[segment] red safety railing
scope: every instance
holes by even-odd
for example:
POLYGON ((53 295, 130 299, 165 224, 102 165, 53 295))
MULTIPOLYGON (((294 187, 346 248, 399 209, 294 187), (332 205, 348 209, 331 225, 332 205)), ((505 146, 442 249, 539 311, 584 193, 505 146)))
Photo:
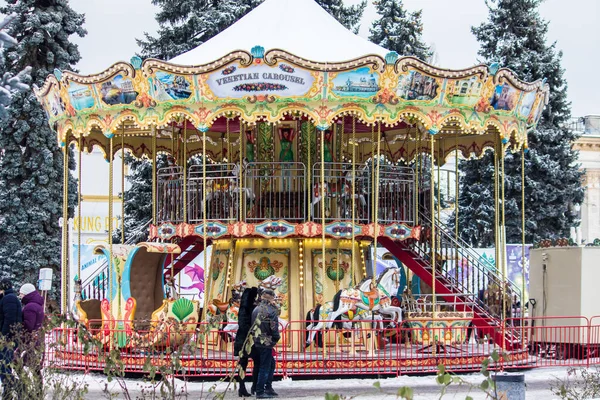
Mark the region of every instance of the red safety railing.
MULTIPOLYGON (((308 327, 309 321, 292 321, 281 327, 281 339, 276 348, 276 374, 283 376, 311 375, 316 376, 428 373, 435 372, 441 363, 450 371, 463 372, 479 370, 482 362, 495 352, 502 355, 497 363, 492 363, 490 369, 546 367, 555 366, 587 366, 600 363, 600 316, 588 319, 584 317, 545 317, 508 319, 492 328, 481 330, 473 327, 470 319, 426 320, 414 320, 399 327, 390 327, 389 321, 334 321, 334 327, 326 331, 313 331, 308 327), (503 344, 494 342, 494 338, 504 337, 489 329, 514 330, 522 342, 510 351, 502 352, 503 344)), ((206 323, 188 324, 132 324, 117 321, 109 328, 102 328, 99 321, 90 321, 89 328, 55 328, 47 335, 45 365, 64 370, 100 371, 117 360, 122 367, 122 372, 144 372, 144 366, 168 367, 176 375, 192 377, 225 377, 233 371, 238 360, 233 350, 235 325, 224 323, 210 329, 206 323)), ((248 372, 253 368, 250 360, 248 372)))

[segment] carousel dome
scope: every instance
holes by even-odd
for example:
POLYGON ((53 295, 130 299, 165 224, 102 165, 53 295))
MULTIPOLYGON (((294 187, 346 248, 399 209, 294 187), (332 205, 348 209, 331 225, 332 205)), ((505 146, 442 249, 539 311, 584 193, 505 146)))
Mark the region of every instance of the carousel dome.
POLYGON ((378 55, 384 57, 389 51, 353 33, 347 29, 313 0, 266 0, 261 4, 227 29, 194 49, 173 58, 168 62, 181 65, 200 65, 214 61, 236 50, 249 50, 258 43, 266 49, 283 49, 290 53, 308 60, 322 62, 340 62, 354 59, 368 55, 378 55))

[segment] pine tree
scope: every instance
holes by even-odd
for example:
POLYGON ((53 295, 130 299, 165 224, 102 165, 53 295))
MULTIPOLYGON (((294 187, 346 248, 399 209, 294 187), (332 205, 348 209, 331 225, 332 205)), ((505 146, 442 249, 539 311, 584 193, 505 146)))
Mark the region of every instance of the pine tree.
POLYGON ((358 4, 353 6, 344 6, 343 0, 316 0, 317 4, 318 4, 348 29, 357 34, 360 27, 360 21, 366 6, 366 0, 365 0, 358 4))
MULTIPOLYGON (((29 87, 26 82, 30 79, 29 74, 31 68, 28 66, 17 74, 5 72, 0 79, 0 120, 5 119, 8 115, 6 108, 9 106, 15 93, 26 91, 29 87)), ((2 31, 6 26, 12 22, 16 15, 12 15, 6 17, 0 24, 0 50, 3 49, 13 47, 17 44, 16 40, 6 33, 2 31)), ((4 71, 4 63, 2 58, 0 58, 0 71, 4 71)))
MULTIPOLYGON (((27 282, 37 282, 39 269, 43 267, 53 268, 55 286, 52 295, 59 296, 57 290, 60 279, 61 249, 61 230, 58 219, 62 217, 63 165, 63 154, 57 143, 56 133, 50 128, 45 112, 32 91, 27 91, 14 96, 9 112, 9 117, 0 124, 0 149, 3 155, 0 161, 0 224, 0 274, 14 279, 15 286, 27 282)), ((4 72, 17 74, 27 66, 31 66, 32 83, 41 86, 48 75, 55 69, 71 69, 80 58, 77 46, 68 40, 71 34, 85 35, 86 31, 82 28, 84 16, 73 11, 66 0, 7 0, 0 11, 4 15, 17 15, 6 32, 17 40, 18 45, 3 52, 4 72)), ((69 204, 73 205, 76 200, 76 181, 71 179, 69 185, 70 189, 69 204)), ((69 166, 74 169, 74 162, 70 162, 69 166)))
POLYGON ((186 52, 200 45, 227 28, 263 1, 261 0, 152 0, 152 4, 160 7, 160 11, 155 15, 160 27, 155 37, 145 33, 145 39, 138 39, 137 43, 141 48, 141 56, 167 60, 186 52))
POLYGON ((421 37, 423 30, 423 26, 421 18, 421 10, 410 13, 404 9, 402 0, 379 0, 374 3, 379 17, 372 23, 369 40, 391 51, 395 51, 402 56, 414 56, 424 61, 428 61, 431 57, 433 53, 429 47, 423 42, 421 37))
MULTIPOLYGON (((126 179, 130 185, 129 190, 125 191, 124 214, 125 241, 128 243, 138 243, 147 240, 148 234, 146 223, 152 219, 152 163, 146 158, 138 159, 126 153, 125 162, 130 167, 130 173, 126 179)), ((157 170, 167 166, 167 158, 164 154, 157 157, 157 170)), ((114 243, 121 243, 121 230, 117 229, 113 235, 113 239, 114 243)))
MULTIPOLYGON (((548 23, 540 17, 538 10, 542 0, 497 0, 496 4, 488 3, 489 20, 471 29, 482 46, 479 53, 485 63, 499 62, 502 66, 510 68, 523 80, 530 81, 546 78, 550 88, 550 100, 536 129, 528 134, 529 151, 525 155, 526 241, 530 243, 545 238, 568 237, 570 227, 578 225, 579 221, 572 211, 574 205, 581 204, 584 195, 576 152, 571 147, 578 136, 563 126, 570 116, 570 104, 567 100, 567 86, 561 64, 562 52, 556 50, 556 42, 548 45, 546 38, 548 23)), ((477 246, 490 246, 493 242, 494 199, 493 184, 493 156, 489 151, 482 159, 460 163, 459 228, 464 239, 477 246)), ((521 242, 521 153, 509 153, 505 157, 506 183, 506 218, 507 242, 521 242)))

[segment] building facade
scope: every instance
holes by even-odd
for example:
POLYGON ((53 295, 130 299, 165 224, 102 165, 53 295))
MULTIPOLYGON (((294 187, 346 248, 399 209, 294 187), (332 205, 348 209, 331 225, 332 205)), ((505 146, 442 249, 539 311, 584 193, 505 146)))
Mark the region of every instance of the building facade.
POLYGON ((581 221, 580 226, 573 229, 572 236, 578 243, 591 243, 595 239, 600 238, 600 115, 591 115, 580 118, 576 118, 571 121, 570 127, 581 134, 580 138, 574 143, 574 149, 579 150, 579 162, 584 173, 582 185, 586 188, 584 201, 579 210, 581 221))

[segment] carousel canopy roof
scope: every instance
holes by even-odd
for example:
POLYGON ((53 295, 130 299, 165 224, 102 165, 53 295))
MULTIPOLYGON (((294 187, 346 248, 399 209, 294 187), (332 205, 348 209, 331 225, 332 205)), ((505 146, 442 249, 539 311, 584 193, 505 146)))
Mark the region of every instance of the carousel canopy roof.
POLYGON ((313 0, 267 0, 227 29, 196 48, 169 60, 171 63, 183 65, 198 65, 208 63, 220 58, 236 50, 249 50, 258 44, 268 49, 283 49, 290 53, 308 60, 326 62, 341 62, 372 54, 385 56, 389 51, 349 31, 332 16, 313 0))
MULTIPOLYGON (((536 126, 548 97, 548 85, 543 81, 523 82, 511 71, 496 64, 474 66, 460 71, 434 67, 412 57, 400 57, 351 33, 312 0, 267 0, 228 29, 199 47, 168 62, 154 59, 132 58, 130 63, 119 62, 99 74, 84 76, 72 72, 55 70, 42 87, 35 90, 62 145, 74 142, 88 150, 99 146, 107 154, 125 147, 137 156, 186 150, 190 155, 206 150, 213 160, 226 159, 226 142, 239 150, 248 139, 239 133, 243 126, 273 138, 272 124, 293 124, 305 134, 297 136, 297 146, 317 135, 315 128, 325 130, 337 126, 345 144, 355 132, 361 159, 370 158, 369 143, 375 140, 374 130, 380 130, 386 153, 391 160, 409 160, 422 151, 429 152, 429 135, 438 143, 437 158, 441 164, 449 152, 460 151, 465 157, 478 156, 487 148, 497 148, 500 141, 515 150, 527 147, 527 131, 536 126), (207 133, 205 146, 203 132, 207 133)), ((277 151, 269 143, 257 140, 256 149, 273 155, 277 151)))

